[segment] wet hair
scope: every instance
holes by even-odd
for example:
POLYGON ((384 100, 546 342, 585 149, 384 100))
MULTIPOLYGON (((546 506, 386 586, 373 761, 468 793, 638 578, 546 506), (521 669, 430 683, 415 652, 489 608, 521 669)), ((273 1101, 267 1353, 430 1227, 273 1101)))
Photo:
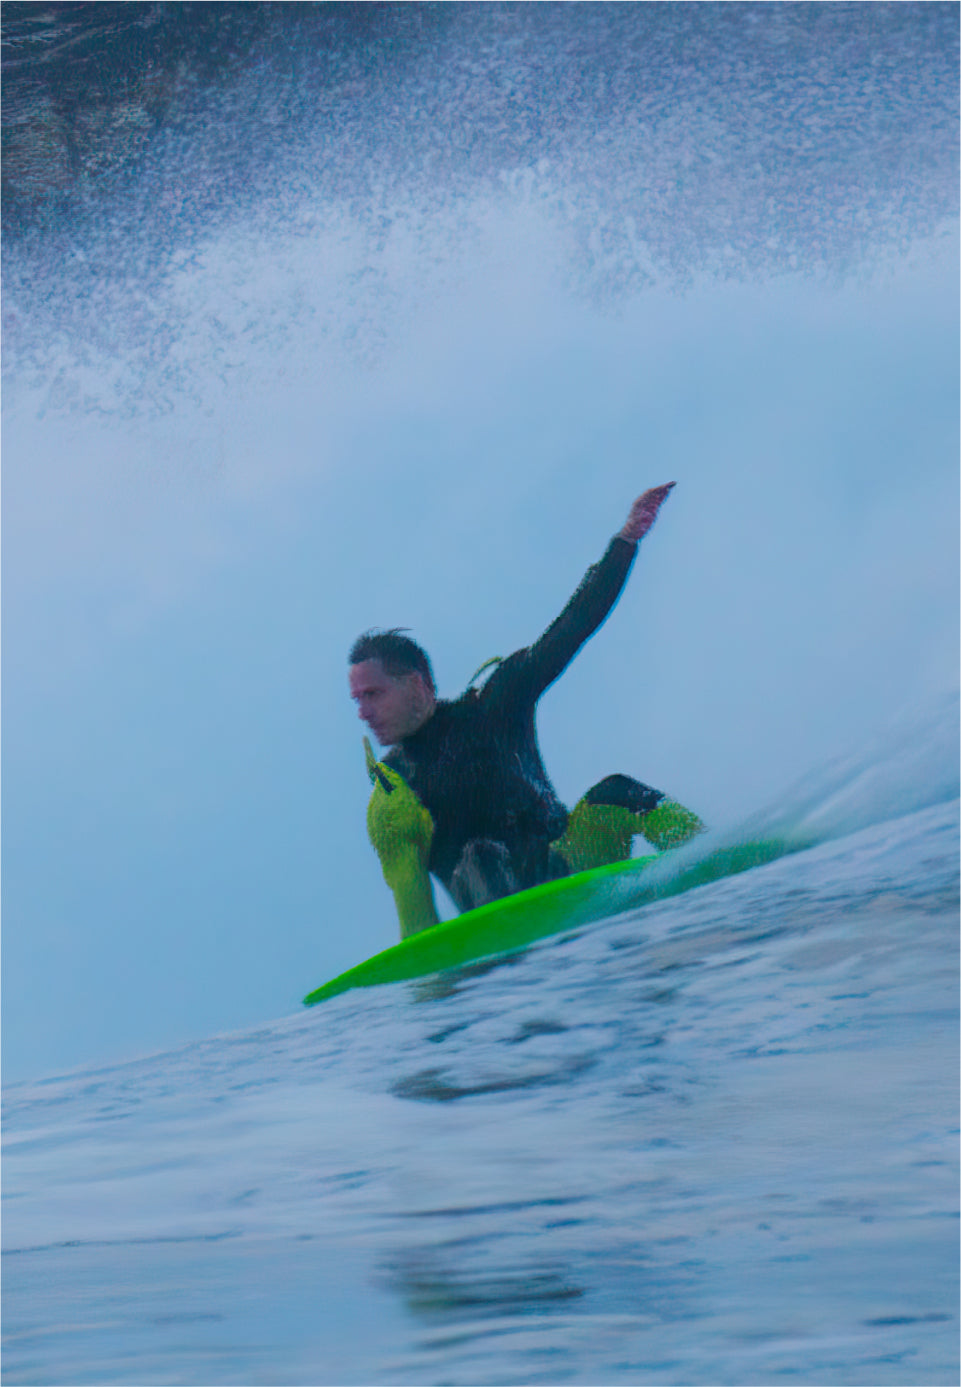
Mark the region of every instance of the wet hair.
POLYGON ((368 660, 376 660, 380 662, 386 674, 394 678, 416 673, 423 676, 432 692, 435 692, 435 683, 429 659, 425 651, 415 642, 403 634, 404 628, 394 628, 389 630, 369 630, 356 639, 349 653, 349 664, 355 665, 368 660))

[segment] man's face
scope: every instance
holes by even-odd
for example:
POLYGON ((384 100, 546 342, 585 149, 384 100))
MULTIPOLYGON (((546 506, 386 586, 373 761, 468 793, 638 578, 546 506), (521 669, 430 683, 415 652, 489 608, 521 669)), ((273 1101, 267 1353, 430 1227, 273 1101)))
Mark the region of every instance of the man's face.
POLYGON ((390 746, 417 730, 428 718, 434 707, 434 697, 422 675, 415 673, 395 677, 386 673, 380 661, 372 659, 351 665, 349 669, 350 693, 358 708, 358 714, 382 746, 390 746))

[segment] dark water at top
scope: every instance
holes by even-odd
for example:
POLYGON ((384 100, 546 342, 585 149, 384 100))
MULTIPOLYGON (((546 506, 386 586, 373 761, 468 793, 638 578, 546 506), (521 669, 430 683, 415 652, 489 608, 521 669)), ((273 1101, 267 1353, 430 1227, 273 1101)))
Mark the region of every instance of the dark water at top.
MULTIPOLYGON (((178 271, 217 236, 287 236, 319 247, 345 225, 364 243, 354 274, 358 317, 371 282, 389 296, 393 247, 400 238, 427 245, 425 279, 442 246, 471 234, 481 203, 525 201, 563 233, 572 285, 608 305, 654 281, 683 285, 697 274, 736 278, 800 270, 837 278, 938 231, 957 206, 957 7, 947 4, 438 4, 6 4, 3 18, 6 370, 38 379, 122 352, 175 387, 190 379, 189 327, 172 285, 178 271)), ((241 328, 220 329, 232 343, 241 328)))
POLYGON ((259 199, 275 210, 297 192, 349 200, 372 217, 414 200, 429 206, 478 185, 527 174, 567 187, 584 209, 606 212, 598 252, 615 255, 627 277, 644 273, 628 247, 632 235, 654 262, 680 270, 729 255, 739 267, 785 266, 792 255, 821 256, 840 267, 884 237, 928 231, 954 209, 957 9, 951 5, 366 5, 6 4, 4 14, 5 227, 14 233, 56 221, 58 213, 102 215, 113 193, 128 200, 127 224, 149 212, 153 225, 138 228, 157 243, 211 217, 244 213, 259 199))

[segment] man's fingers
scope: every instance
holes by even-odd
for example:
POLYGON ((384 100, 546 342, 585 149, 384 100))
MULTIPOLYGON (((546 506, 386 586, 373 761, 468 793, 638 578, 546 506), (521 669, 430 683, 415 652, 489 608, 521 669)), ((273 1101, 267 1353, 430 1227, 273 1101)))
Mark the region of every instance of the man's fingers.
POLYGON ((673 481, 647 490, 633 502, 630 514, 624 528, 620 533, 623 538, 635 541, 643 537, 651 527, 656 519, 660 507, 675 485, 673 481))
POLYGON ((675 484, 671 483, 660 487, 654 488, 643 494, 635 504, 639 512, 646 513, 657 510, 667 497, 675 484))

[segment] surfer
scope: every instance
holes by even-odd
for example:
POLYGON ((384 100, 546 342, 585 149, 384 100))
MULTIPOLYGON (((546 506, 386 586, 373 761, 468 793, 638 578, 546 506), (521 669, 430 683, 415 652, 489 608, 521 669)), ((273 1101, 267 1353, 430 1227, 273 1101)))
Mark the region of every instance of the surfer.
POLYGON ((702 829, 698 817, 662 793, 626 775, 610 775, 591 788, 568 815, 546 773, 537 744, 534 718, 537 701, 609 614, 625 584, 640 541, 652 525, 674 482, 648 490, 633 503, 627 520, 598 563, 592 566, 561 614, 533 645, 482 666, 459 699, 439 699, 427 653, 399 630, 365 633, 354 643, 349 656, 350 691, 361 718, 388 754, 379 762, 364 739, 373 790, 368 809, 368 831, 395 899, 403 938, 438 921, 430 876, 438 877, 462 912, 551 879, 631 857, 632 839, 638 833, 659 849, 678 845, 702 829), (478 688, 474 682, 490 664, 495 669, 478 688))

